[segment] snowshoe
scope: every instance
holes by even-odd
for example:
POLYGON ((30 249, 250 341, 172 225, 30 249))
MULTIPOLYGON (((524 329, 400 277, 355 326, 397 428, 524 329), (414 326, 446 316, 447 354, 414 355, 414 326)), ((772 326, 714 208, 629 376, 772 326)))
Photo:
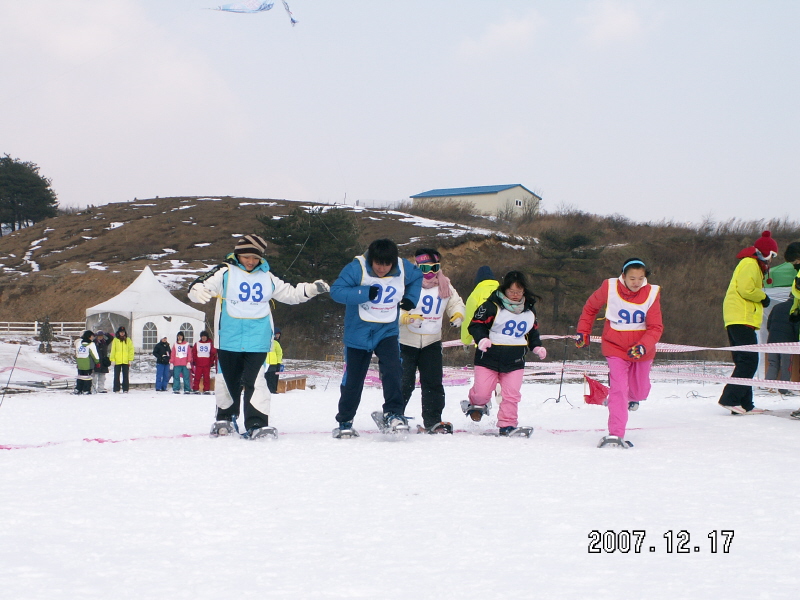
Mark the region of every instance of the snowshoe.
POLYGON ((800 419, 800 409, 797 410, 792 412, 791 412, 789 416, 792 418, 796 419, 800 419))
POLYGON ((235 421, 219 420, 213 424, 210 433, 211 437, 227 436, 238 432, 235 421))
POLYGON ((598 444, 597 448, 614 447, 621 448, 625 449, 633 447, 633 444, 629 441, 623 439, 618 436, 609 435, 603 437, 598 444))
POLYGON ((463 412, 472 420, 476 422, 481 421, 482 417, 490 415, 491 401, 485 405, 476 405, 472 404, 467 400, 463 400, 460 404, 463 412))
POLYGON ((254 427, 247 430, 242 436, 242 438, 250 440, 271 439, 278 439, 278 433, 275 427, 268 426, 264 426, 262 427, 254 427))
POLYGON ((391 413, 383 413, 379 411, 375 411, 371 415, 382 434, 401 436, 406 436, 409 430, 408 419, 404 416, 391 413))
POLYGON ((359 433, 353 428, 353 422, 341 422, 338 428, 333 429, 332 433, 332 437, 339 439, 347 439, 355 437, 359 437, 359 433))
POLYGON ((637 401, 630 401, 628 404, 628 411, 633 412, 633 411, 637 411, 639 408, 639 402, 637 401))
POLYGON ((439 422, 434 425, 428 428, 421 425, 417 425, 417 433, 438 434, 453 434, 453 427, 451 423, 447 422, 439 422))
POLYGON ((746 414, 746 410, 740 406, 728 405, 723 404, 720 402, 718 402, 719 406, 727 410, 731 411, 732 414, 746 414))
POLYGON ((498 435, 501 437, 530 437, 533 431, 533 427, 525 426, 519 426, 517 427, 509 426, 499 428, 498 435))

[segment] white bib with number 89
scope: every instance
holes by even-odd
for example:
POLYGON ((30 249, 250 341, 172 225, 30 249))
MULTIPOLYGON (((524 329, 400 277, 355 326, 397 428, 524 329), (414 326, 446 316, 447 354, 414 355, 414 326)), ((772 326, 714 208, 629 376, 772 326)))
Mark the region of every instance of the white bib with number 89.
POLYGON ((529 309, 520 314, 516 314, 503 308, 499 309, 496 317, 490 329, 489 337, 493 344, 504 345, 527 345, 526 334, 533 328, 535 318, 533 313, 529 309))

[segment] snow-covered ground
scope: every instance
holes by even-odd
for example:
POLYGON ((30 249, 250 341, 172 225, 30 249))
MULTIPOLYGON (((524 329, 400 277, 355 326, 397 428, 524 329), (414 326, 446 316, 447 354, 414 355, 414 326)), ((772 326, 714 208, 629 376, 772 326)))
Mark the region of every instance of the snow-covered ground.
MULTIPOLYGON (((274 396, 272 422, 282 433, 276 442, 251 442, 206 436, 213 419, 213 398, 141 391, 80 397, 52 390, 6 395, 0 413, 0 599, 89 598, 388 598, 484 600, 488 598, 651 599, 797 599, 800 586, 800 422, 771 415, 731 416, 716 405, 721 385, 656 382, 649 400, 630 419, 631 450, 595 448, 605 429, 606 409, 582 404, 583 384, 567 383, 557 404, 558 381, 524 384, 521 422, 536 427, 531 439, 503 439, 478 435, 491 421, 472 431, 457 406, 469 387, 447 387, 446 417, 462 431, 452 436, 411 435, 405 442, 387 442, 377 434, 368 413, 381 407, 380 389, 367 388, 355 423, 363 437, 351 440, 332 440, 339 384, 338 368, 319 365, 308 389, 274 396), (646 532, 639 550, 589 553, 593 530, 623 545, 629 532, 646 532), (722 530, 735 532, 726 553, 722 530), (717 532, 717 553, 711 551, 713 532, 717 532)), ((70 373, 73 367, 24 352, 16 366, 46 373, 70 373)), ((800 399, 761 394, 756 404, 784 415, 800 406, 800 399)), ((0 367, 11 366, 17 347, 0 343, 0 367)), ((419 418, 419 395, 416 391, 407 414, 419 418)))

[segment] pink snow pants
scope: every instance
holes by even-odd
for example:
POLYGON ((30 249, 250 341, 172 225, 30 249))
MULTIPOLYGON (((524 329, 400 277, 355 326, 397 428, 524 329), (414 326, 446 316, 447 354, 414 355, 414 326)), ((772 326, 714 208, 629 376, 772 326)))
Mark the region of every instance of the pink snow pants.
POLYGON ((608 434, 624 438, 628 417, 628 402, 647 400, 651 387, 649 375, 653 360, 633 362, 616 357, 606 357, 609 367, 609 394, 607 407, 609 411, 608 426, 608 434))
POLYGON ((480 366, 475 366, 474 373, 474 382, 468 396, 470 404, 483 406, 490 401, 499 381, 501 388, 502 401, 499 406, 497 423, 498 427, 518 426, 518 404, 521 399, 521 387, 523 379, 524 370, 520 369, 507 373, 502 373, 480 366))

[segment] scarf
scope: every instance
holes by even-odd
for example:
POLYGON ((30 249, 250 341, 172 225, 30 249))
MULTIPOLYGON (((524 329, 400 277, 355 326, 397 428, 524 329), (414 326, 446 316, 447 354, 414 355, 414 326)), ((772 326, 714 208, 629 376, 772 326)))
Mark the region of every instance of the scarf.
POLYGON ((443 299, 448 299, 450 296, 450 280, 445 276, 441 270, 435 274, 435 276, 429 279, 423 276, 422 283, 422 287, 426 289, 430 289, 439 285, 439 297, 443 299))
POLYGON ((519 302, 515 302, 507 298, 503 293, 498 290, 497 294, 502 302, 503 308, 515 314, 521 314, 525 309, 525 296, 519 302))

